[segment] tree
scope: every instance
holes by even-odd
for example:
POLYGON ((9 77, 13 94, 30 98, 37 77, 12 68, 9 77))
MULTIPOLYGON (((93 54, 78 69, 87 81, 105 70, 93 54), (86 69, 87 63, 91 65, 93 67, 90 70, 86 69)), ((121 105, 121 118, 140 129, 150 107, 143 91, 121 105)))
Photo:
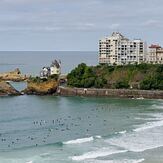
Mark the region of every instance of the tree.
POLYGON ((98 77, 97 79, 96 77, 95 84, 95 88, 102 88, 107 84, 107 80, 102 77, 103 78, 98 77))
POLYGON ((115 88, 118 89, 125 88, 125 89, 129 88, 129 86, 128 81, 124 80, 119 80, 121 81, 117 81, 115 84, 115 88))

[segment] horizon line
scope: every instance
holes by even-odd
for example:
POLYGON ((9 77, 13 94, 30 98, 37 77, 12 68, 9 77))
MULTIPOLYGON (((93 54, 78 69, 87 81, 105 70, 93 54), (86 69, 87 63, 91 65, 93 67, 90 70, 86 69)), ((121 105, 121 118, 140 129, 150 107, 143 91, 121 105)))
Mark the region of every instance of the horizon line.
POLYGON ((0 50, 0 52, 98 52, 98 49, 97 51, 89 50, 0 50))

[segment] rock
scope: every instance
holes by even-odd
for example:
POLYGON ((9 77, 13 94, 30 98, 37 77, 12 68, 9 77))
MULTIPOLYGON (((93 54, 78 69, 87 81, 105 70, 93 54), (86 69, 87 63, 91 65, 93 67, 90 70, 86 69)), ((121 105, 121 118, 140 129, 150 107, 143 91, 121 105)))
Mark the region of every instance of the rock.
POLYGON ((10 83, 4 81, 0 81, 0 96, 16 95, 21 95, 21 93, 14 88, 10 83))
POLYGON ((0 78, 1 80, 10 81, 17 81, 15 82, 23 81, 27 79, 27 76, 26 75, 22 75, 19 69, 18 68, 13 71, 4 73, 0 73, 0 78))
POLYGON ((58 86, 58 81, 56 80, 50 80, 37 82, 35 81, 28 80, 27 83, 27 88, 21 92, 25 93, 23 94, 34 95, 50 95, 56 93, 58 86))

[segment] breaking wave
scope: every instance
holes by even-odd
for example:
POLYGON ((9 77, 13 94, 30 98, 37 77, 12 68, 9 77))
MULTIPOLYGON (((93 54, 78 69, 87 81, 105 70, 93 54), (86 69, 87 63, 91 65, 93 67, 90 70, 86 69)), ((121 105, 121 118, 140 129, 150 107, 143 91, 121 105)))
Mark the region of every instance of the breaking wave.
POLYGON ((72 160, 77 161, 81 161, 89 159, 94 159, 99 157, 103 157, 114 154, 123 153, 127 152, 127 150, 120 150, 108 148, 102 148, 100 149, 95 151, 91 151, 83 154, 84 155, 75 156, 71 157, 72 160))
POLYGON ((87 138, 83 138, 72 140, 65 142, 62 143, 64 144, 79 144, 89 142, 94 140, 94 138, 93 137, 89 137, 87 138))
POLYGON ((150 129, 157 127, 159 127, 163 126, 163 119, 162 121, 150 122, 148 122, 138 128, 134 129, 133 131, 137 132, 145 130, 150 129))
POLYGON ((104 141, 108 142, 111 145, 116 145, 114 146, 120 147, 133 152, 142 152, 146 150, 151 149, 162 147, 163 145, 162 136, 163 138, 163 127, 162 129, 163 123, 163 115, 161 114, 155 114, 154 117, 155 117, 157 121, 149 122, 146 123, 138 126, 136 129, 133 129, 133 132, 128 132, 130 133, 123 134, 117 137, 111 138, 104 141), (160 119, 159 121, 157 120, 160 119))
POLYGON ((100 139, 103 137, 99 135, 95 135, 97 136, 85 137, 87 138, 82 138, 71 140, 64 142, 62 143, 66 145, 71 144, 80 144, 90 142, 96 139, 100 139))
POLYGON ((146 159, 137 159, 139 160, 131 159, 125 159, 121 160, 89 160, 85 162, 88 163, 140 163, 144 161, 146 159))

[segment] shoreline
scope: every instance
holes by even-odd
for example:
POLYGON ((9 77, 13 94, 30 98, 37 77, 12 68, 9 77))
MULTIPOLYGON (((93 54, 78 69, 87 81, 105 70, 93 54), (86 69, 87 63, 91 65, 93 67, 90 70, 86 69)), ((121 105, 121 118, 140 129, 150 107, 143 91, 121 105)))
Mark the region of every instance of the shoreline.
MULTIPOLYGON (((124 89, 107 89, 89 88, 75 88, 59 86, 55 93, 36 93, 32 92, 28 94, 21 91, 14 90, 18 92, 16 93, 18 94, 12 93, 0 93, 0 97, 11 96, 18 96, 29 95, 46 96, 48 95, 53 96, 74 96, 93 97, 102 97, 115 98, 119 98, 138 99, 163 99, 163 91, 161 90, 148 90, 124 89)), ((11 88, 13 89, 14 87, 11 86, 11 88)))
POLYGON ((133 99, 131 98, 146 99, 163 99, 163 91, 159 90, 142 90, 120 89, 105 89, 87 88, 78 88, 62 87, 60 86, 57 91, 57 94, 60 96, 77 96, 94 97, 101 97, 122 98, 126 98, 133 99))

